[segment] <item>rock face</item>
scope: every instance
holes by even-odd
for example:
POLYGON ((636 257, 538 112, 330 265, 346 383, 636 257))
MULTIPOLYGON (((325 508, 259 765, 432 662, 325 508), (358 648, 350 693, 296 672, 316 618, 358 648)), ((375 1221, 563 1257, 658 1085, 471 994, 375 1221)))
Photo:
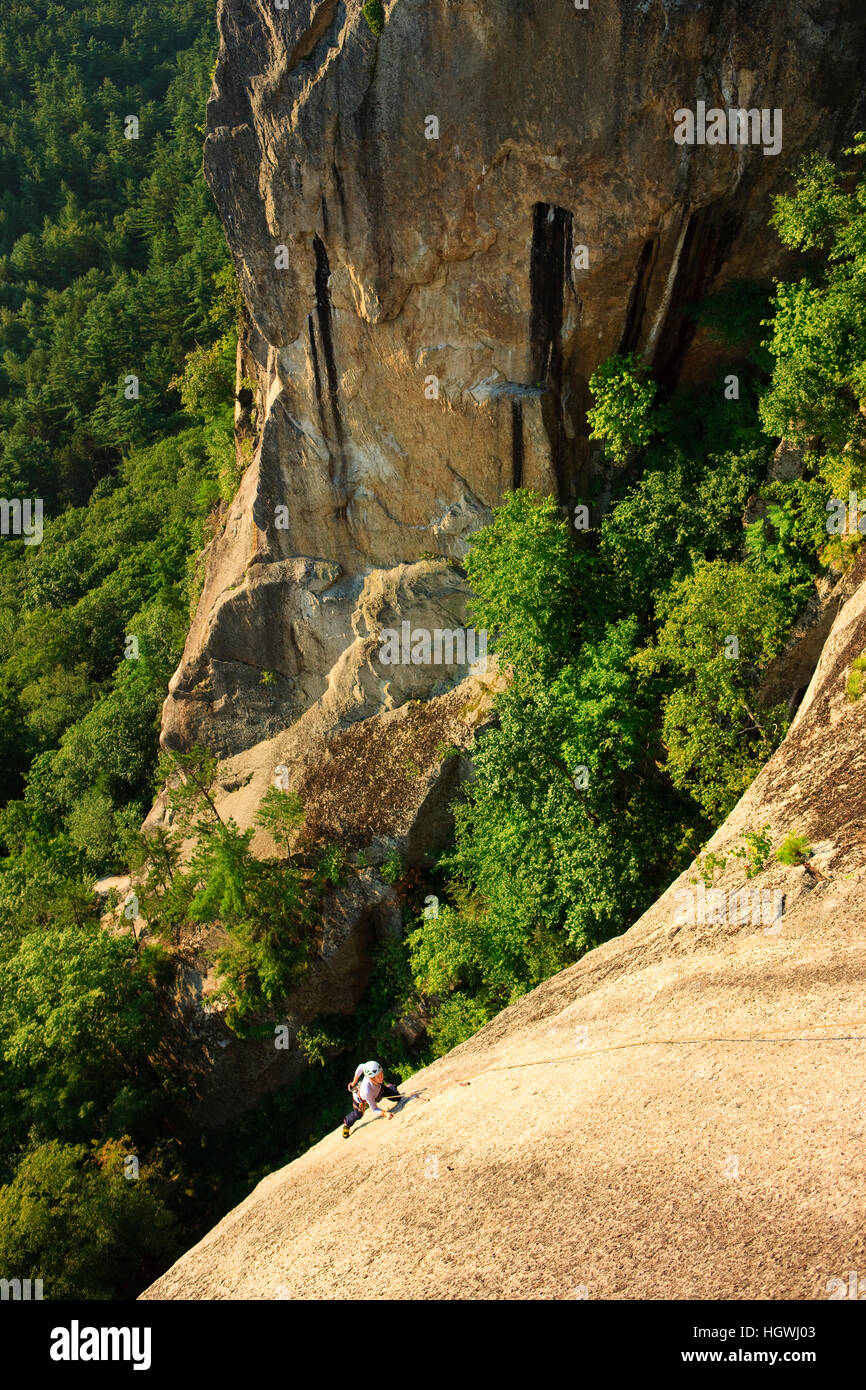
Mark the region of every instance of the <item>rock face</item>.
MULTIPOLYGON (((184 1074, 189 1110, 203 1126, 219 1126, 269 1092, 294 1080, 306 1065, 295 1043, 297 1030, 323 1013, 353 1013, 367 986, 374 944, 402 932, 399 892, 376 875, 375 867, 396 851, 409 866, 423 865, 444 841, 449 827, 448 805, 472 769, 464 755, 485 722, 502 679, 493 660, 488 671, 468 676, 456 686, 426 700, 406 699, 417 667, 398 667, 402 704, 366 721, 340 726, 339 680, 288 729, 223 762, 213 799, 222 817, 248 827, 277 769, 300 795, 307 812, 303 833, 312 843, 338 844, 350 851, 363 849, 371 868, 354 873, 322 905, 321 948, 276 1021, 288 1025, 290 1047, 277 1049, 273 1037, 260 1042, 237 1040, 209 999, 217 984, 212 956, 223 941, 220 929, 207 929, 184 941, 177 960, 175 1031, 184 1041, 176 1066, 184 1074)), ((271 856, 276 848, 261 829, 252 840, 253 852, 271 856)), ((402 567, 420 588, 431 566, 402 567)), ((342 663, 356 675, 365 668, 350 649, 342 663)), ((161 797, 147 820, 158 825, 167 812, 161 797)))
MULTIPOLYGON (((163 1042, 171 1048, 173 1069, 184 1078, 184 1110, 204 1129, 224 1126, 266 1094, 297 1079, 308 1065, 296 1043, 297 1030, 323 1013, 352 1013, 368 981, 372 946, 393 931, 393 894, 368 871, 330 892, 323 911, 321 949, 293 993, 264 1041, 240 1040, 225 1026, 222 1009, 215 1007, 212 996, 216 978, 206 959, 214 948, 224 944, 224 934, 218 929, 204 929, 188 940, 174 958, 175 971, 171 1013, 173 1026, 163 1042)), ((400 931, 400 913, 396 910, 396 930, 400 931)))
POLYGON ((863 1089, 866 1082, 866 697, 852 703, 845 691, 850 664, 866 647, 866 584, 860 562, 859 585, 838 616, 788 736, 708 846, 726 863, 701 911, 696 866, 681 877, 627 934, 600 947, 499 1015, 475 1037, 403 1085, 407 1099, 394 1121, 361 1121, 346 1144, 336 1130, 299 1159, 266 1179, 141 1297, 148 1299, 413 1298, 825 1299, 847 1289, 848 1273, 866 1262, 863 1089), (769 824, 774 849, 792 832, 806 836, 813 851, 804 866, 784 866, 772 854, 750 879, 736 850, 769 824), (377 1213, 374 1226, 357 1221, 367 1207, 377 1213))
MULTIPOLYGON (((808 149, 838 150, 865 121, 861 75, 866 15, 860 0, 612 1, 580 10, 563 0, 390 0, 382 35, 374 37, 356 0, 218 0, 221 47, 207 116, 206 169, 240 278, 249 321, 238 354, 239 378, 256 380, 254 421, 247 388, 239 390, 238 433, 254 453, 219 534, 210 545, 201 600, 163 710, 162 742, 173 749, 205 743, 223 758, 218 803, 246 827, 278 766, 305 801, 308 827, 323 836, 421 863, 444 829, 444 803, 466 764, 441 752, 444 744, 465 752, 490 711, 496 671, 474 670, 466 652, 440 663, 383 661, 382 630, 459 632, 470 620, 461 561, 469 538, 509 487, 523 485, 556 494, 566 508, 586 497, 601 468, 586 435, 587 382, 611 351, 641 351, 667 383, 684 376, 721 391, 719 349, 695 331, 683 308, 731 278, 762 279, 780 266, 780 248, 766 225, 772 194, 788 186, 786 170, 808 149), (700 105, 772 113, 781 152, 756 144, 677 144, 674 113, 700 105)), ((371 908, 358 900, 359 933, 371 908)))
MULTIPOLYGON (((584 416, 589 375, 613 351, 641 350, 664 380, 706 376, 718 351, 699 336, 681 309, 728 278, 764 279, 780 262, 779 246, 766 227, 770 194, 787 186, 786 172, 804 150, 839 148, 864 117, 860 64, 866 16, 858 0, 803 5, 785 0, 661 4, 624 0, 579 11, 563 0, 391 0, 382 36, 373 36, 356 1, 218 0, 222 44, 207 118, 206 171, 223 220, 251 319, 240 366, 258 381, 258 445, 220 537, 212 545, 201 602, 164 711, 163 741, 178 748, 198 739, 230 757, 285 729, 340 680, 346 652, 372 631, 369 583, 414 627, 427 626, 432 606, 455 623, 465 621, 465 587, 443 563, 416 587, 406 570, 427 554, 460 560, 470 532, 485 522, 504 490, 518 483, 557 493, 567 506, 585 492, 593 465, 584 416), (677 144, 673 113, 698 104, 781 113, 782 152, 767 155, 762 144, 677 144)), ((341 704, 336 727, 373 717, 396 699, 388 674, 368 649, 341 704)), ((414 695, 433 693, 442 673, 429 666, 414 673, 414 695)))

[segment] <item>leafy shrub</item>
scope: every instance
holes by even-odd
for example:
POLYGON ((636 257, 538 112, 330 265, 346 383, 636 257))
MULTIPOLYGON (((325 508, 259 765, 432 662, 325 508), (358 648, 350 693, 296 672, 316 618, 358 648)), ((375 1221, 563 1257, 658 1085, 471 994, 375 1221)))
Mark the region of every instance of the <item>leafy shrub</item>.
POLYGON ((668 417, 665 408, 656 404, 658 386, 647 375, 639 358, 633 354, 608 358, 592 375, 589 385, 595 403, 586 413, 591 429, 590 438, 603 439, 606 452, 615 463, 624 464, 634 449, 644 447, 660 432, 666 428, 668 417))
POLYGON ((258 807, 256 818, 258 824, 269 832, 276 843, 283 845, 287 855, 290 851, 290 846, 295 834, 303 824, 304 814, 302 802, 296 793, 271 785, 265 793, 258 807))
POLYGON ((864 685, 866 681, 866 654, 854 659, 846 684, 846 691, 849 701, 854 702, 860 698, 863 693, 864 685))
POLYGON ((696 861, 698 872, 706 887, 710 888, 714 881, 716 872, 723 872, 727 862, 725 858, 721 857, 711 851, 699 856, 696 861))
POLYGON ((519 684, 554 674, 579 631, 576 607, 579 595, 578 578, 583 559, 575 552, 555 499, 523 490, 506 493, 490 525, 474 533, 465 566, 473 594, 472 611, 477 627, 488 632, 488 645, 514 667, 514 678, 519 684))
POLYGON ((441 1000, 430 1028, 430 1034, 435 1056, 441 1056, 472 1036, 492 1018, 498 1010, 496 1005, 487 1004, 482 998, 462 992, 441 1000))
MULTIPOLYGON (((746 526, 746 551, 755 570, 777 577, 787 598, 787 611, 792 619, 801 608, 813 591, 812 577, 818 551, 826 539, 824 500, 824 489, 819 485, 794 484, 785 488, 783 499, 779 504, 770 500, 765 517, 746 526)), ((767 497, 782 490, 768 488, 761 495, 767 497)))
POLYGON ((460 749, 453 745, 444 741, 438 741, 434 753, 437 758, 440 762, 444 762, 450 758, 460 755, 460 749))
POLYGON ((344 1050, 349 1040, 349 1022, 344 1016, 336 1015, 318 1017, 313 1024, 299 1028, 295 1039, 309 1065, 324 1066, 331 1052, 344 1050))
POLYGON ((385 11, 381 0, 366 0, 361 11, 371 31, 375 36, 379 36, 383 31, 385 22, 385 11))
POLYGON ((752 878, 762 871, 766 864, 772 848, 772 841, 769 824, 758 831, 750 830, 746 832, 744 838, 745 844, 732 851, 733 856, 743 859, 745 863, 745 874, 747 878, 752 878))
POLYGON ((757 574, 747 565, 716 561, 699 563, 690 577, 676 582, 659 603, 660 628, 655 645, 642 652, 637 663, 643 671, 671 670, 675 683, 663 704, 662 737, 668 753, 667 769, 674 785, 691 793, 711 820, 717 822, 726 816, 781 739, 788 724, 784 706, 759 710, 755 697, 763 672, 781 647, 788 627, 787 597, 774 579, 757 574), (738 641, 737 655, 729 644, 731 636, 738 641))
POLYGON ((233 401, 234 395, 236 345, 230 338, 218 340, 207 346, 196 345, 185 359, 183 372, 169 381, 169 387, 179 392, 184 410, 190 414, 212 415, 220 406, 233 401))
POLYGON ((789 866, 795 866, 801 864, 811 853, 811 846, 806 836, 801 834, 789 834, 777 851, 777 859, 782 863, 789 866))
POLYGON ((386 883, 393 885, 403 878, 405 871, 403 861, 397 850, 391 852, 380 867, 380 875, 386 883))
POLYGON ((317 878, 320 883, 329 883, 333 886, 337 886, 342 880, 346 871, 347 857, 345 850, 341 845, 332 845, 325 848, 320 856, 317 868, 317 878))
POLYGON ((653 450, 639 481, 631 485, 602 520, 600 550, 611 566, 623 604, 642 615, 652 613, 655 599, 676 578, 686 576, 698 559, 736 558, 742 545, 742 514, 751 493, 755 490, 770 460, 769 450, 762 447, 689 458, 679 447, 668 444, 653 450))
POLYGON ((777 284, 767 346, 773 360, 771 383, 760 402, 760 416, 768 433, 805 439, 819 435, 827 449, 848 452, 850 466, 861 479, 865 460, 860 407, 866 399, 866 321, 863 314, 862 282, 866 260, 866 209, 862 160, 866 152, 866 137, 860 132, 848 154, 853 157, 853 173, 839 172, 824 155, 807 155, 799 168, 795 193, 775 198, 772 221, 786 246, 821 253, 820 270, 813 263, 799 282, 777 284))
POLYGON ((38 1137, 58 1135, 81 1140, 95 1124, 111 1126, 111 1108, 118 1089, 132 1076, 138 1080, 139 1105, 148 1106, 149 1058, 160 1032, 156 993, 129 937, 106 934, 96 921, 92 893, 74 893, 67 884, 66 909, 61 915, 58 890, 54 890, 53 921, 28 929, 15 950, 9 940, 4 943, 3 990, 0 999, 0 1039, 4 1060, 3 1090, 9 1087, 16 1098, 16 1123, 38 1137))

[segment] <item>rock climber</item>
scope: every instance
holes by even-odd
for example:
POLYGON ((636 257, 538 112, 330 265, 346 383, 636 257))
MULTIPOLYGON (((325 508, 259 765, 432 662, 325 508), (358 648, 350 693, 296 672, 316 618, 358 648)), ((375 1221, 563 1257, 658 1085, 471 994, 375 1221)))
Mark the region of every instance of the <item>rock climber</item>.
POLYGON ((376 1102, 382 1097, 400 1099, 400 1093, 395 1083, 384 1083, 384 1072, 379 1062, 371 1060, 357 1067, 352 1081, 347 1088, 353 1097, 353 1110, 345 1117, 342 1132, 342 1138, 349 1138, 351 1127, 363 1114, 369 1106, 374 1118, 391 1118, 392 1112, 380 1110, 376 1102))

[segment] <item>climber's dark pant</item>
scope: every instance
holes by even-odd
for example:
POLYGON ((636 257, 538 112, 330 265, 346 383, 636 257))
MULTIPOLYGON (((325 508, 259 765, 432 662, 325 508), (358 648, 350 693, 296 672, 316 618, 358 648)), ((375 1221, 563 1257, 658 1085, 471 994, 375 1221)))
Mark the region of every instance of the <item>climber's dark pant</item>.
MULTIPOLYGON (((396 1084, 390 1083, 386 1083, 381 1086, 377 1101, 383 1098, 388 1098, 399 1099, 400 1094, 396 1084)), ((361 1118, 364 1111, 359 1108, 353 1107, 352 1111, 344 1117, 344 1125, 350 1128, 355 1122, 361 1118)))

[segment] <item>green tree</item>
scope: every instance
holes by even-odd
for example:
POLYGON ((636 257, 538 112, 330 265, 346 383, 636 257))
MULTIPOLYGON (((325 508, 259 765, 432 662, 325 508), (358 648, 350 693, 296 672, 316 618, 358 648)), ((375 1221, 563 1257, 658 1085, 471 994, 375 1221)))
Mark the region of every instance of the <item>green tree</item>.
POLYGON ((595 404, 586 412, 591 429, 590 438, 603 439, 606 454, 617 464, 625 464, 633 450, 644 447, 669 425, 667 408, 657 402, 658 387, 635 354, 608 357, 592 375, 589 385, 595 404))
POLYGON ((3 989, 0 998, 0 1040, 4 1065, 4 1087, 16 1094, 17 1124, 22 1135, 28 1129, 42 1136, 83 1139, 100 1125, 108 1135, 113 1132, 112 1105, 126 1082, 138 1082, 142 1107, 149 1105, 149 1094, 160 1081, 150 1059, 160 1036, 160 1013, 148 959, 139 959, 130 937, 105 933, 92 913, 92 895, 89 917, 85 917, 83 900, 73 911, 79 922, 54 921, 27 931, 16 948, 2 960, 3 989))
POLYGON ((488 632, 488 644, 514 669, 517 681, 538 681, 553 673, 571 647, 577 632, 578 578, 582 561, 572 546, 562 515, 554 500, 522 489, 505 495, 491 525, 475 533, 465 565, 473 593, 472 611, 476 624, 488 632))
POLYGON ((785 245, 806 252, 811 264, 799 282, 777 282, 767 346, 772 358, 772 379, 760 402, 760 415, 767 432, 807 441, 817 435, 836 466, 833 486, 863 486, 866 476, 862 413, 866 400, 866 319, 862 289, 866 267, 866 185, 861 164, 866 151, 866 135, 860 133, 848 153, 853 158, 850 172, 838 171, 826 157, 816 154, 806 157, 799 168, 795 193, 775 199, 772 221, 785 245))
POLYGON ((496 626, 496 649, 508 657, 514 679, 497 701, 498 726, 483 737, 474 751, 475 778, 455 808, 456 844, 443 861, 451 901, 432 916, 423 916, 408 939, 416 987, 435 1002, 431 1029, 437 1049, 453 1044, 462 1028, 471 1027, 632 921, 671 871, 682 832, 677 820, 678 797, 659 775, 653 759, 658 692, 639 683, 631 664, 639 630, 635 619, 607 624, 589 612, 603 613, 605 604, 592 602, 603 583, 591 557, 574 550, 565 520, 552 501, 517 492, 506 498, 489 528, 475 535, 466 565, 475 590, 474 611, 496 626))
POLYGON ((127 1177, 127 1144, 106 1145, 91 1155, 83 1145, 71 1146, 54 1141, 32 1147, 24 1156, 11 1183, 0 1189, 0 1264, 6 1278, 42 1278, 45 1299, 133 1299, 179 1250, 175 1221, 158 1192, 155 1171, 142 1167, 135 1179, 127 1177))
POLYGON ((745 564, 717 561, 698 563, 693 574, 674 583, 659 605, 660 628, 655 642, 636 659, 639 669, 649 676, 665 669, 673 674, 673 686, 664 701, 662 736, 668 754, 667 769, 675 786, 693 795, 712 822, 717 823, 727 815, 785 733, 787 722, 784 706, 762 709, 757 704, 758 687, 768 664, 781 648, 789 621, 785 594, 778 582, 745 564))
POLYGON ((272 784, 265 793, 259 805, 256 817, 257 824, 267 831, 276 844, 284 849, 287 856, 290 852, 291 845, 297 831, 303 823, 304 819, 303 805, 296 793, 282 789, 272 784))

